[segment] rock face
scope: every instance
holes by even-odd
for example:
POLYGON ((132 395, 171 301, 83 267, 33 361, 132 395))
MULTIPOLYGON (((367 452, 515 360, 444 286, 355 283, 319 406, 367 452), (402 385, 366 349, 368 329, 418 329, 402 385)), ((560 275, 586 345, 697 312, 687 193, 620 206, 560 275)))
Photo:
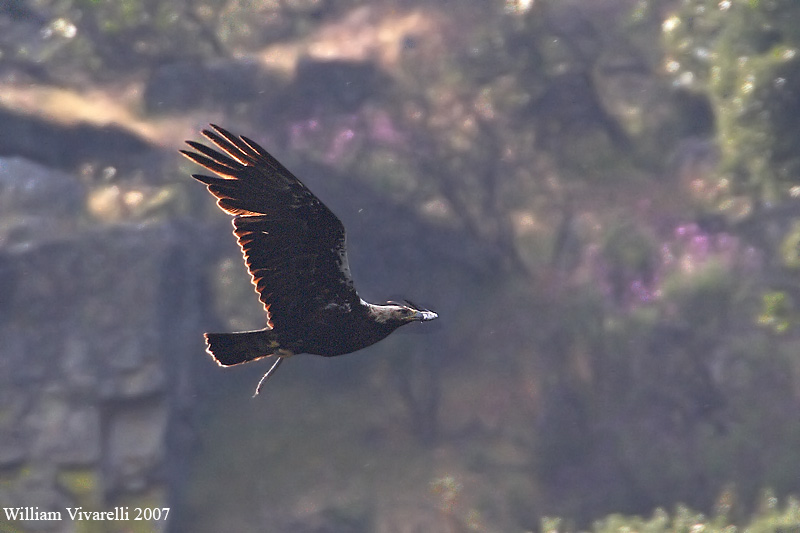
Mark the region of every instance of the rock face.
MULTIPOLYGON (((145 160, 154 166, 163 158, 162 153, 154 146, 115 124, 99 127, 84 123, 65 125, 55 123, 46 119, 28 115, 0 107, 0 122, 4 125, 0 132, 0 157, 21 156, 49 167, 72 170, 77 170, 83 165, 91 165, 98 168, 111 167, 123 172, 141 168, 145 160)), ((2 161, 14 161, 13 157, 2 161)))
MULTIPOLYGON (((202 268, 194 264, 186 228, 175 222, 99 227, 84 214, 85 191, 74 178, 19 159, 0 159, 0 371, 0 507, 38 507, 40 511, 64 511, 65 507, 82 507, 86 510, 106 510, 118 505, 166 507, 177 470, 182 456, 186 456, 185 421, 191 394, 187 365, 203 351, 199 326, 202 310, 202 268)), ((14 523, 21 530, 76 531, 81 524, 67 519, 58 522, 26 521, 14 523)), ((153 523, 153 530, 165 530, 166 523, 153 523)))

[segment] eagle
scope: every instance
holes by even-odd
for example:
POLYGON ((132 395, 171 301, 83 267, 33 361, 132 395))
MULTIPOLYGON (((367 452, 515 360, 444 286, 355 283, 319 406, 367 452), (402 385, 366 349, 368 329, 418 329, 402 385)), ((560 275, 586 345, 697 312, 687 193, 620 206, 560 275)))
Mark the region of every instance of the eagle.
POLYGON ((258 383, 254 396, 258 395, 263 385, 275 372, 284 359, 296 354, 305 353, 329 357, 355 352, 382 340, 399 327, 416 321, 423 322, 439 318, 436 312, 416 306, 409 301, 373 305, 360 298, 354 286, 347 257, 345 229, 341 221, 293 174, 257 143, 244 136, 236 136, 213 123, 201 133, 216 149, 194 141, 185 142, 196 151, 179 150, 187 158, 217 175, 192 174, 193 178, 205 184, 223 211, 233 216, 234 231, 252 282, 268 317, 265 329, 231 333, 205 333, 206 350, 220 366, 233 366, 275 355, 275 361, 258 383))

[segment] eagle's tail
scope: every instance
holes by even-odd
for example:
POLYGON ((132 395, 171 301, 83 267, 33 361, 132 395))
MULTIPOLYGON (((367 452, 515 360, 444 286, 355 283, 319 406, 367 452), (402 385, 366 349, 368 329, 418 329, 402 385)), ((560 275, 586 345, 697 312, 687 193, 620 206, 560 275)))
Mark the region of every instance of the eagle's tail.
POLYGON ((272 355, 280 352, 280 345, 273 330, 261 330, 231 333, 208 333, 204 335, 207 346, 206 350, 220 366, 232 366, 272 355))

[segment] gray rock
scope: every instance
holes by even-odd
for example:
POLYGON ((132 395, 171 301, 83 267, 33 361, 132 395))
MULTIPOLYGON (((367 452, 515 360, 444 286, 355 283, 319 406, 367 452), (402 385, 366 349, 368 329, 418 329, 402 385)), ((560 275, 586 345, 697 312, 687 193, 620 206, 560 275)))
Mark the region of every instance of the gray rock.
POLYGON ((100 458, 101 435, 99 407, 88 399, 83 401, 71 401, 58 394, 46 393, 38 396, 36 406, 28 415, 24 424, 30 448, 29 457, 39 461, 56 465, 63 464, 71 466, 95 464, 100 458))
POLYGON ((77 219, 76 215, 82 211, 86 192, 84 188, 75 177, 17 157, 0 158, 0 247, 7 249, 27 246, 47 240, 55 239, 68 235, 74 231, 77 219))
POLYGON ((106 422, 108 434, 105 444, 106 480, 114 490, 139 491, 147 487, 151 479, 157 477, 157 472, 165 456, 165 439, 168 416, 168 408, 162 400, 155 400, 117 405, 106 422))
POLYGON ((96 505, 113 507, 113 503, 147 491, 169 495, 170 469, 183 459, 167 460, 173 446, 181 447, 181 439, 170 435, 168 421, 180 419, 190 401, 178 395, 191 395, 191 379, 186 373, 190 356, 203 359, 199 327, 202 269, 183 228, 174 222, 104 226, 85 224, 84 189, 75 178, 23 160, 0 158, 0 339, 0 468, 19 474, 0 485, 0 501, 5 506, 38 506, 42 509, 79 505, 80 496, 59 484, 59 479, 75 469, 96 475, 96 505))

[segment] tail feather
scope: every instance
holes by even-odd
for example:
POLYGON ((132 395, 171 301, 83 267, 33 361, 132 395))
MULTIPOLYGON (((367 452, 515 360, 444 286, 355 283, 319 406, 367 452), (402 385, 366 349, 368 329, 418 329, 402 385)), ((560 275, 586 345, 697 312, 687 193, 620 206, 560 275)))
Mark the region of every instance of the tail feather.
POLYGON ((208 333, 204 335, 207 346, 206 350, 220 366, 232 366, 272 355, 280 351, 280 345, 273 330, 263 330, 229 333, 208 333))

